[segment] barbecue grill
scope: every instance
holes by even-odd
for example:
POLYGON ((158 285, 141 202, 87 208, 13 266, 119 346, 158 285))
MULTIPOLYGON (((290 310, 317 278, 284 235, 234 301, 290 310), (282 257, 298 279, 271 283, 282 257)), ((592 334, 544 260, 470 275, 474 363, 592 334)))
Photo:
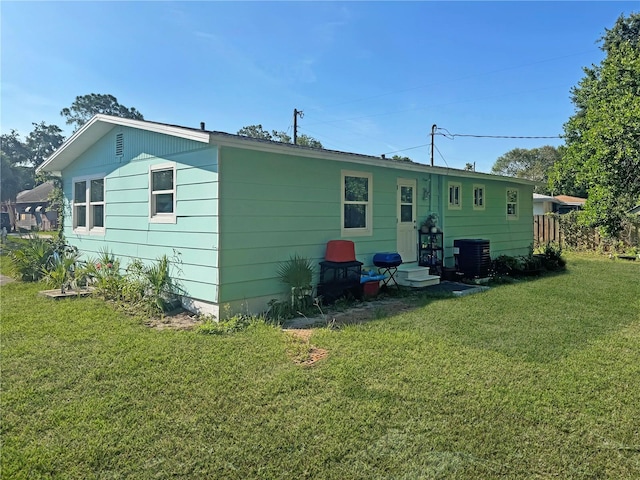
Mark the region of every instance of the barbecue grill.
POLYGON ((373 260, 374 265, 378 268, 379 273, 388 277, 383 282, 384 286, 388 286, 391 281, 399 288, 398 284, 396 281, 395 276, 397 271, 397 267, 402 263, 402 259, 399 253, 393 252, 384 252, 382 253, 378 253, 374 255, 373 260))

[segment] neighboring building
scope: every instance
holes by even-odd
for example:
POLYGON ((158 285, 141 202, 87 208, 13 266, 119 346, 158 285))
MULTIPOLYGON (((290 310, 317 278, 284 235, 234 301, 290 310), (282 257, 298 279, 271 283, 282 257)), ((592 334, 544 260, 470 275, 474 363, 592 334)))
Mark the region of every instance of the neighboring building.
POLYGON ((106 248, 125 263, 136 257, 149 262, 164 254, 180 262, 173 271, 184 292, 183 303, 188 309, 212 313, 263 310, 271 299, 281 298, 287 288, 277 278, 278 266, 295 254, 320 262, 324 257, 327 241, 337 239, 353 240, 358 261, 371 268, 373 256, 379 252, 400 252, 405 263, 417 262, 418 225, 430 212, 438 213, 444 237, 445 265, 453 266, 453 243, 455 239, 478 238, 490 240, 491 255, 526 255, 533 238, 533 181, 385 159, 375 157, 285 144, 197 129, 98 115, 77 131, 38 169, 62 176, 65 201, 65 238, 89 257, 106 248))
POLYGON ((54 190, 54 183, 50 181, 39 185, 30 190, 26 190, 17 194, 15 203, 16 219, 16 228, 47 230, 53 230, 57 228, 57 224, 58 212, 54 210, 48 211, 49 205, 49 194, 54 190))
POLYGON ((586 199, 582 198, 563 195, 551 196, 544 195, 533 193, 533 215, 543 215, 547 213, 553 213, 564 214, 574 210, 579 210, 583 208, 586 199))
POLYGON ((585 198, 569 196, 565 195, 558 195, 554 197, 561 201, 562 205, 558 209, 558 213, 562 214, 567 213, 571 211, 583 209, 586 200, 585 198))
POLYGON ((561 201, 556 198, 558 197, 549 196, 535 193, 533 195, 533 215, 543 215, 547 213, 554 213, 558 212, 558 207, 565 204, 561 201))

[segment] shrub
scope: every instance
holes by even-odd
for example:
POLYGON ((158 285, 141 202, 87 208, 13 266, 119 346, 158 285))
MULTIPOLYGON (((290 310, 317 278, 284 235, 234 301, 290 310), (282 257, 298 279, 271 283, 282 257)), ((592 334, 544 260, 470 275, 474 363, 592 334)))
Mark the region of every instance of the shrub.
POLYGON ((562 248, 559 244, 555 243, 548 243, 543 247, 541 252, 543 261, 543 266, 546 270, 551 271, 556 271, 564 269, 566 265, 566 262, 564 258, 562 258, 562 248))
POLYGON ((312 291, 313 293, 312 280, 314 270, 314 266, 308 258, 301 257, 296 254, 287 261, 279 265, 277 273, 281 281, 290 287, 291 300, 291 304, 293 312, 308 310, 313 304, 312 291))
POLYGON ((19 248, 9 253, 13 271, 20 280, 32 282, 41 280, 46 273, 52 266, 52 255, 54 251, 53 243, 49 240, 35 236, 30 236, 28 241, 19 248))
POLYGON ((120 262, 107 248, 100 249, 98 257, 87 261, 85 267, 85 274, 88 278, 88 280, 94 288, 95 294, 107 299, 120 300, 122 295, 122 284, 123 280, 120 271, 120 262))

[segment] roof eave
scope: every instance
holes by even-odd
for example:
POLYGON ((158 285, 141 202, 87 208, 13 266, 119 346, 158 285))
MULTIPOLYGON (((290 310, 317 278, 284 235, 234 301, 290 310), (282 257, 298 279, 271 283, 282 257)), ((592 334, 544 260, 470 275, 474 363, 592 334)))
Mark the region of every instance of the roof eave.
POLYGON ((36 169, 36 173, 43 171, 59 176, 63 170, 94 143, 116 126, 121 126, 140 129, 157 133, 174 136, 204 143, 209 143, 210 137, 208 132, 156 123, 117 117, 101 114, 97 114, 78 130, 42 164, 36 169))

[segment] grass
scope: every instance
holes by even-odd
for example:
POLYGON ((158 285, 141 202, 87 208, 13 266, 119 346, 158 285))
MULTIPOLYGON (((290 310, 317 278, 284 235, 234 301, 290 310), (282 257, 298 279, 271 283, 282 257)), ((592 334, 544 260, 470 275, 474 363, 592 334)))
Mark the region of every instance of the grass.
POLYGON ((40 286, 15 282, 1 287, 2 478, 294 478, 353 479, 602 478, 640 478, 640 264, 585 256, 570 256, 567 273, 495 287, 486 293, 459 298, 423 298, 420 306, 408 312, 334 330, 317 329, 311 338, 312 345, 328 350, 328 357, 311 367, 300 367, 291 360, 291 337, 276 328, 258 323, 243 332, 223 336, 148 329, 141 320, 125 316, 93 298, 51 301, 37 296, 40 286))

